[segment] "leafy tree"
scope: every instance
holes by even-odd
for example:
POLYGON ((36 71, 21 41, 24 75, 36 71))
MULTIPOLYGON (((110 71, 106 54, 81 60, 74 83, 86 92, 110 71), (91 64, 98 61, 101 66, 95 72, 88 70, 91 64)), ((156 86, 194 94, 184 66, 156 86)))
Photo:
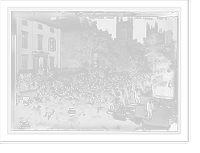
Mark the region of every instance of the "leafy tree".
POLYGON ((98 53, 100 56, 105 57, 108 53, 108 42, 103 38, 98 35, 98 32, 97 32, 91 28, 86 28, 88 29, 83 29, 81 32, 81 46, 80 53, 82 57, 81 63, 82 62, 86 62, 91 66, 92 63, 94 59, 93 60, 93 55, 94 53, 98 53))
POLYGON ((61 63, 62 67, 70 67, 68 68, 80 67, 81 65, 80 58, 81 60, 80 49, 80 40, 81 32, 79 31, 72 31, 66 32, 66 31, 61 33, 61 56, 61 63))
POLYGON ((162 51, 164 49, 161 46, 161 40, 158 32, 154 30, 146 39, 145 37, 146 44, 145 51, 145 55, 147 58, 148 63, 149 61, 149 65, 151 69, 153 74, 155 74, 156 71, 164 71, 168 69, 172 64, 172 59, 166 54, 162 51))

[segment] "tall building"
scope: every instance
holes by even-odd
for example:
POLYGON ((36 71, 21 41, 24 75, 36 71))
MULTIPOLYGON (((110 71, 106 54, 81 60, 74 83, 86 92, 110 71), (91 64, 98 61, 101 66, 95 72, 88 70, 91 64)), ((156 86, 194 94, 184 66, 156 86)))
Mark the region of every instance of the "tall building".
POLYGON ((131 43, 133 40, 133 18, 131 17, 127 17, 127 19, 125 22, 121 16, 121 18, 117 17, 116 28, 116 39, 119 43, 120 45, 124 47, 128 47, 131 43))
POLYGON ((159 23, 155 22, 155 26, 153 27, 149 25, 151 24, 147 23, 146 26, 146 38, 155 33, 157 33, 161 30, 159 29, 158 28, 158 24, 159 23))
POLYGON ((139 55, 137 56, 143 57, 144 55, 144 46, 140 43, 137 42, 137 39, 134 39, 133 42, 132 49, 135 55, 139 55))
POLYGON ((172 36, 173 34, 171 30, 167 30, 169 31, 165 31, 165 45, 171 44, 172 40, 172 36))
POLYGON ((16 37, 16 49, 15 53, 16 73, 26 72, 28 71, 32 72, 37 73, 39 68, 43 68, 46 72, 47 68, 52 69, 56 67, 60 67, 60 39, 61 31, 59 28, 52 25, 44 22, 40 22, 32 18, 26 17, 14 16, 13 18, 13 22, 12 24, 14 25, 12 35, 16 37))

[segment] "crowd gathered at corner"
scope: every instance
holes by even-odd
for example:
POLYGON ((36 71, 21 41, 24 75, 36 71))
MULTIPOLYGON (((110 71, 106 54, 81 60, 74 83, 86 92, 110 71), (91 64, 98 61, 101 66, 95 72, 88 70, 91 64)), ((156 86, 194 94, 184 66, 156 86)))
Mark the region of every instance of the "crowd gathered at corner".
MULTIPOLYGON (((16 92, 24 91, 32 89, 36 90, 37 96, 31 100, 30 97, 24 97, 17 103, 16 110, 16 115, 18 119, 17 129, 42 130, 121 130, 142 130, 142 126, 130 121, 131 115, 126 113, 124 114, 125 122, 119 122, 113 118, 113 112, 117 104, 126 106, 129 102, 132 90, 135 94, 135 101, 137 106, 137 100, 140 104, 140 96, 147 86, 151 86, 149 76, 131 76, 127 73, 123 72, 115 72, 109 74, 107 78, 103 79, 95 77, 91 77, 83 73, 70 75, 62 74, 56 79, 52 76, 48 75, 35 74, 24 74, 17 77, 17 86, 23 87, 21 91, 18 87, 16 92), (53 90, 54 95, 49 95, 50 90, 53 90)), ((150 113, 149 118, 152 117, 150 113)))
MULTIPOLYGON (((24 74, 17 77, 18 91, 22 91, 34 89, 37 93, 35 98, 31 99, 27 96, 22 98, 18 103, 16 107, 17 112, 19 129, 30 129, 43 130, 47 129, 64 130, 112 130, 117 129, 116 121, 112 115, 116 105, 117 104, 126 106, 129 102, 131 94, 131 91, 135 91, 135 97, 140 104, 140 94, 144 91, 146 86, 150 84, 145 76, 131 77, 128 73, 122 72, 115 72, 108 75, 107 79, 103 79, 95 77, 91 77, 83 73, 68 75, 64 73, 55 79, 54 76, 37 74, 36 75, 30 74, 24 74), (54 95, 49 95, 49 90, 53 90, 54 95)), ((139 129, 137 125, 132 121, 133 126, 130 130, 139 129)), ((120 130, 127 129, 125 126, 121 126, 120 130)))

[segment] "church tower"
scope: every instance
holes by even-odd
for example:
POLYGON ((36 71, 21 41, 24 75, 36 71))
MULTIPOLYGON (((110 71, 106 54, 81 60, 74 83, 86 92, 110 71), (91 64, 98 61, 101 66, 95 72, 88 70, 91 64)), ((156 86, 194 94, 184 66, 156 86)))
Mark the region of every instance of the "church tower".
POLYGON ((116 26, 116 40, 119 42, 120 46, 127 48, 129 47, 133 39, 133 18, 131 17, 127 17, 127 19, 125 22, 122 17, 117 17, 116 26))

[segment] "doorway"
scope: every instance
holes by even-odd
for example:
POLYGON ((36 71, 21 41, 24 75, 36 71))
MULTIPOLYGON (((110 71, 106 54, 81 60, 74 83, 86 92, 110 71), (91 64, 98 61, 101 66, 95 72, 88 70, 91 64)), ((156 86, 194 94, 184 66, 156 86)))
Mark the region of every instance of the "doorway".
POLYGON ((40 67, 44 68, 43 61, 44 60, 43 57, 40 57, 39 60, 39 68, 42 68, 40 67))

